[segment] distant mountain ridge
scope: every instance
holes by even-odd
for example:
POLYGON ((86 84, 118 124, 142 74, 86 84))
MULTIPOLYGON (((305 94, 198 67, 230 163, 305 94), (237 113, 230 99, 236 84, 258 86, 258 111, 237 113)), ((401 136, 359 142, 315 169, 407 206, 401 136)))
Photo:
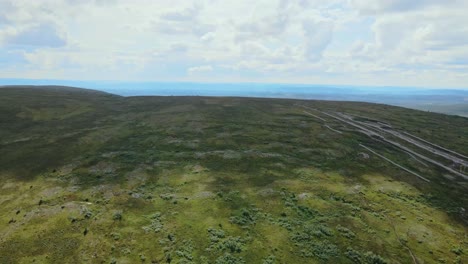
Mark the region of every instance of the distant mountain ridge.
POLYGON ((123 82, 101 81, 74 81, 52 80, 37 80, 3 79, 0 84, 11 85, 34 85, 39 86, 43 85, 50 86, 59 84, 64 86, 83 87, 123 96, 227 96, 273 98, 308 99, 324 100, 357 101, 388 104, 433 112, 458 115, 468 117, 468 89, 431 89, 408 87, 367 87, 336 85, 311 85, 289 84, 229 83, 194 83, 172 82, 123 82))

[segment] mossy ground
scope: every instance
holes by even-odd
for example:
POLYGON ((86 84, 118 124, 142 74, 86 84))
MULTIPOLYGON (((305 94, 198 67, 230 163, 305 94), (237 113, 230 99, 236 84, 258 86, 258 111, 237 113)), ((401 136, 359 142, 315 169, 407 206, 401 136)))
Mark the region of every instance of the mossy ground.
MULTIPOLYGON (((468 202, 466 182, 448 180, 436 168, 423 168, 388 146, 378 144, 338 123, 331 123, 341 134, 329 130, 318 120, 306 115, 294 100, 184 97, 148 97, 122 98, 109 95, 53 91, 19 90, 0 91, 6 100, 0 106, 5 112, 1 114, 0 201, 0 263, 298 263, 412 263, 414 257, 421 263, 466 263, 468 259, 467 226, 460 211, 468 202), (372 155, 367 159, 360 157, 359 143, 365 143, 407 166, 424 172, 431 182, 427 184, 372 155)), ((316 108, 360 114, 380 119, 439 144, 468 155, 468 120, 393 107, 370 104, 302 101, 316 108)))

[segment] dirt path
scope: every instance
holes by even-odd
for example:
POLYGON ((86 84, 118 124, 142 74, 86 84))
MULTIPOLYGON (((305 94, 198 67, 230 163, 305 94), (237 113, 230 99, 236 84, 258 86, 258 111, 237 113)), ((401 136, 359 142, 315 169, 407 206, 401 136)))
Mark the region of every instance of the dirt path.
POLYGON ((423 180, 427 182, 431 182, 428 179, 402 166, 378 153, 368 147, 365 146, 361 144, 359 144, 359 145, 375 155, 387 161, 401 169, 409 173, 414 175, 423 180))
POLYGON ((439 148, 444 149, 444 151, 437 149, 431 146, 438 146, 427 141, 423 142, 416 140, 410 137, 404 135, 394 130, 388 129, 383 128, 376 124, 372 125, 364 122, 356 121, 360 124, 365 126, 369 126, 384 133, 387 133, 400 139, 412 144, 413 145, 439 156, 451 161, 452 162, 459 165, 468 166, 468 162, 447 152, 453 152, 449 150, 441 147, 439 148))
POLYGON ((305 113, 318 119, 322 121, 326 122, 328 121, 318 116, 306 111, 302 111, 305 113))
POLYGON ((332 128, 330 126, 326 125, 324 126, 329 129, 330 129, 330 130, 339 134, 344 134, 342 132, 332 128))
MULTIPOLYGON (((442 157, 450 161, 463 167, 468 167, 468 162, 447 152, 443 152, 442 150, 438 150, 422 142, 404 135, 392 129, 389 124, 376 120, 376 121, 382 124, 376 124, 359 121, 355 121, 352 115, 340 113, 329 113, 305 106, 300 106, 320 113, 342 122, 355 128, 360 132, 374 139, 381 140, 394 146, 409 154, 415 159, 420 162, 425 161, 439 167, 444 169, 449 172, 462 178, 468 181, 468 175, 457 171, 454 169, 415 151, 395 141, 386 138, 383 134, 389 134, 395 137, 420 148, 442 157), (383 124, 385 128, 382 127, 383 124)), ((438 145, 427 142, 434 146, 438 145)), ((427 180, 427 179, 419 175, 418 176, 427 180)), ((331 129, 327 124, 327 128, 331 129)), ((401 166, 395 163, 397 165, 402 168, 401 166)), ((440 149, 444 149, 441 146, 440 149)), ((410 173, 414 174, 416 173, 412 172, 410 173)), ((426 166, 428 165, 422 163, 426 166)))
POLYGON ((414 138, 418 140, 428 144, 432 146, 440 149, 458 156, 465 159, 468 159, 468 157, 466 156, 451 150, 445 148, 430 142, 425 140, 421 138, 406 132, 401 132, 406 135, 414 138))

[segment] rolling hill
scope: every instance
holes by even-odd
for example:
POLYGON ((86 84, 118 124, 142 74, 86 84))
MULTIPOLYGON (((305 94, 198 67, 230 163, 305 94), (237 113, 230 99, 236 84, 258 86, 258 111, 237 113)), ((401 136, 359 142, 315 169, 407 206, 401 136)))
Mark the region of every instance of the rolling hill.
POLYGON ((124 97, 86 89, 51 86, 4 86, 0 91, 0 263, 331 263, 468 263, 468 118, 432 113, 387 105, 355 102, 229 97, 171 96, 124 97))

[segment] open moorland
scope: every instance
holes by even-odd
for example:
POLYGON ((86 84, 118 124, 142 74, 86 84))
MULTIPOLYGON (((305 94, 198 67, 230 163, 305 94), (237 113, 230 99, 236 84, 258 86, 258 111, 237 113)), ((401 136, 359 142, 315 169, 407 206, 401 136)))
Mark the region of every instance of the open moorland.
POLYGON ((352 102, 222 97, 124 97, 90 90, 65 87, 22 87, 0 87, 0 263, 334 263, 468 263, 468 118, 431 113, 386 105, 352 102))

